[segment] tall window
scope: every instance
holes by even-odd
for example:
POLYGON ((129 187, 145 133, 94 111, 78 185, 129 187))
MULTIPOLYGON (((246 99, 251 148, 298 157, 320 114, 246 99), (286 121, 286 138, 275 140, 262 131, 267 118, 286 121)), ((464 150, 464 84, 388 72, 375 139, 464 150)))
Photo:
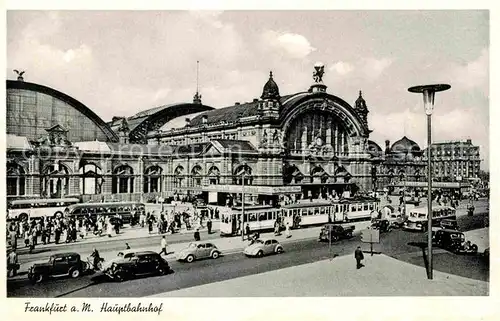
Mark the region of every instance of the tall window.
POLYGON ((183 167, 179 165, 175 170, 174 173, 174 187, 182 187, 182 183, 184 178, 184 169, 183 167))
POLYGON ((219 169, 215 166, 212 166, 209 170, 208 174, 209 180, 209 184, 213 185, 218 184, 220 184, 220 173, 219 169))
POLYGON ((44 197, 51 198, 61 198, 69 193, 69 172, 66 166, 62 164, 58 163, 53 164, 48 166, 43 170, 42 175, 42 193, 44 197))
POLYGON ((83 165, 79 170, 80 178, 80 193, 88 195, 91 194, 101 194, 101 188, 103 180, 102 176, 102 172, 100 168, 96 165, 92 163, 88 163, 83 165))
POLYGON ((112 186, 112 193, 134 193, 134 175, 133 171, 131 167, 127 165, 122 165, 118 167, 113 171, 112 186))
POLYGON ((144 193, 148 193, 161 192, 162 190, 161 178, 162 170, 159 166, 155 165, 156 166, 151 166, 146 169, 144 176, 144 182, 143 191, 144 193))
POLYGON ((192 169, 191 174, 193 185, 194 186, 201 186, 202 182, 202 170, 201 166, 197 165, 192 169))
POLYGON ((23 168, 19 165, 14 163, 15 164, 8 164, 7 171, 7 195, 14 196, 25 195, 25 172, 23 168))

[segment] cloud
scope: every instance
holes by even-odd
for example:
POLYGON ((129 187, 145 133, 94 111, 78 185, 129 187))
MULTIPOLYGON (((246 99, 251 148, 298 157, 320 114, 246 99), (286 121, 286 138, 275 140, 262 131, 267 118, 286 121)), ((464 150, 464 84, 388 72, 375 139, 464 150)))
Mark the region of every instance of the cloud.
POLYGON ((281 34, 277 32, 273 31, 267 31, 263 34, 263 38, 267 45, 271 46, 284 52, 291 58, 298 59, 302 59, 306 57, 311 53, 316 50, 310 43, 307 38, 302 35, 293 33, 287 33, 281 34))
POLYGON ((388 58, 377 59, 375 58, 366 58, 363 67, 365 74, 368 78, 375 79, 379 77, 392 63, 392 60, 388 58))
POLYGON ((484 94, 488 97, 489 67, 489 49, 484 48, 477 59, 469 62, 463 65, 454 65, 449 72, 452 76, 451 79, 453 79, 454 85, 457 85, 465 89, 481 88, 485 89, 484 94))
POLYGON ((333 71, 339 74, 340 75, 345 75, 349 73, 354 70, 354 66, 349 63, 341 61, 338 61, 329 68, 330 71, 333 71))

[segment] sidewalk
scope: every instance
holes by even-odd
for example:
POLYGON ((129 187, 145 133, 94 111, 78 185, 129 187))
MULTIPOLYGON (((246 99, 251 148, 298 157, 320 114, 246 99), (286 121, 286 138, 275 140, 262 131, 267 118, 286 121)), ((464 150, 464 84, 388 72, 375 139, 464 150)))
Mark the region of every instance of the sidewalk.
MULTIPOLYGON (((120 230, 120 234, 117 235, 113 232, 111 240, 118 240, 123 240, 123 241, 140 238, 145 238, 156 237, 164 235, 171 235, 170 233, 158 234, 156 226, 151 234, 150 234, 147 227, 127 227, 120 230)), ((88 232, 86 237, 82 239, 78 236, 77 242, 67 243, 62 241, 58 244, 54 244, 54 235, 51 236, 51 243, 44 245, 40 242, 36 247, 36 249, 43 249, 49 247, 63 247, 76 244, 88 244, 105 242, 110 240, 105 233, 101 236, 88 232)), ((195 231, 195 227, 188 231, 184 226, 174 234, 191 234, 195 231)), ((220 220, 213 220, 212 232, 218 232, 220 220)), ((206 222, 204 222, 204 227, 199 229, 200 231, 207 231, 206 222)), ((18 237, 18 246, 24 244, 21 244, 24 240, 18 237)), ((61 236, 61 240, 66 240, 66 235, 64 232, 61 236)), ((19 249, 23 249, 23 247, 19 247, 19 249)), ((10 248, 9 244, 8 248, 10 248)))
POLYGON ((355 267, 355 261, 353 255, 349 255, 336 258, 253 275, 159 294, 152 297, 314 297, 337 296, 479 296, 486 296, 489 292, 489 283, 470 279, 441 272, 435 271, 433 280, 427 280, 425 268, 400 261, 384 255, 365 256, 364 267, 358 271, 355 267))
MULTIPOLYGON (((308 228, 292 230, 292 237, 287 239, 283 233, 279 236, 274 236, 274 232, 264 233, 261 234, 261 238, 276 238, 280 243, 284 244, 286 250, 286 244, 292 242, 300 240, 314 239, 318 238, 321 227, 315 227, 313 228, 308 228)), ((212 239, 208 241, 214 244, 222 253, 226 255, 240 252, 248 245, 249 241, 247 240, 242 241, 240 236, 238 237, 231 237, 212 239)), ((188 246, 191 241, 181 243, 169 244, 167 249, 169 253, 165 258, 169 261, 176 260, 176 253, 188 246)), ((152 240, 151 246, 139 248, 132 248, 131 251, 151 251, 160 252, 160 245, 161 235, 155 235, 156 239, 152 240)), ((28 270, 34 263, 38 263, 47 262, 47 259, 22 263, 18 272, 22 274, 28 270)), ((99 255, 107 261, 116 258, 118 251, 100 251, 99 255)), ((351 225, 355 225, 355 230, 354 234, 359 234, 361 230, 367 227, 371 223, 367 222, 358 222, 351 225)), ((91 253, 91 251, 78 253, 85 262, 87 258, 91 253)), ((21 278, 26 277, 23 275, 19 275, 14 278, 21 278)), ((167 244, 168 242, 168 235, 167 237, 167 244)))

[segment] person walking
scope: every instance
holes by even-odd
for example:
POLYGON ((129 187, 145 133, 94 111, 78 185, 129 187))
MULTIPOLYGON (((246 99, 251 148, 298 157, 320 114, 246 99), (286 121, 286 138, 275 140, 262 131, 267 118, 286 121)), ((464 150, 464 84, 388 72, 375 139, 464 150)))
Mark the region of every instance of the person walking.
POLYGON ((356 260, 356 268, 359 269, 364 266, 361 262, 364 258, 363 252, 359 246, 358 246, 356 250, 354 255, 356 260))
POLYGON ((207 226, 208 234, 212 234, 212 221, 210 217, 209 217, 207 221, 207 226))
POLYGON ((200 235, 199 228, 196 228, 195 232, 194 233, 194 240, 196 241, 200 241, 200 235))
POLYGON ((162 236, 161 243, 161 251, 159 253, 161 256, 164 252, 165 255, 168 255, 167 248, 167 242, 165 236, 162 236))
POLYGON ((248 222, 245 227, 245 234, 247 235, 247 239, 250 240, 250 236, 251 232, 248 222))
POLYGON ((7 276, 8 278, 11 274, 12 271, 12 275, 14 278, 17 274, 17 270, 19 269, 18 258, 17 254, 15 250, 12 250, 9 254, 7 258, 7 269, 8 271, 7 276))
POLYGON ((287 219, 286 225, 286 229, 285 234, 286 234, 286 238, 291 238, 292 236, 290 227, 290 223, 287 219))

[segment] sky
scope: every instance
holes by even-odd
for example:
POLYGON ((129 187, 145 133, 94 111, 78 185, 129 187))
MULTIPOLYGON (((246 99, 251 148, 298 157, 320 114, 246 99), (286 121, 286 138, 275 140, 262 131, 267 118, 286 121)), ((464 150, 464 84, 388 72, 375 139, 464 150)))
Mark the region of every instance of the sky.
POLYGON ((433 119, 433 142, 471 138, 481 148, 482 168, 489 169, 489 11, 321 11, 7 11, 7 79, 16 79, 13 69, 25 70, 25 81, 41 84, 62 91, 83 103, 107 122, 114 116, 130 116, 140 111, 166 104, 192 101, 196 88, 196 61, 199 61, 199 86, 203 103, 218 108, 258 98, 271 70, 282 95, 306 91, 312 83, 313 66, 317 62, 324 62, 326 72, 323 78, 328 93, 339 97, 353 105, 361 90, 369 108, 370 138, 383 147, 385 140, 396 141, 405 135, 426 148, 426 120, 421 95, 409 93, 408 87, 421 84, 446 83, 451 85, 451 90, 437 94, 433 119))

